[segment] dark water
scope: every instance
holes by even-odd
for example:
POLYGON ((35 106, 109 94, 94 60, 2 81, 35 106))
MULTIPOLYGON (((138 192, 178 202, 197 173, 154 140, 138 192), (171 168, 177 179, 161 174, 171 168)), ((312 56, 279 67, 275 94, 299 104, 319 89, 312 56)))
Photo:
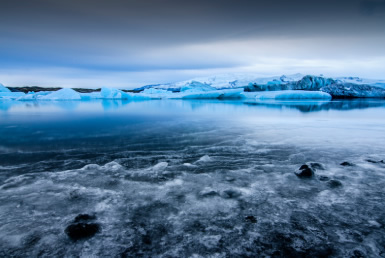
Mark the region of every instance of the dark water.
POLYGON ((385 257, 385 251, 385 105, 385 101, 269 102, 152 100, 139 102, 109 101, 81 102, 19 102, 5 101, 0 104, 0 257, 91 257, 256 257, 385 257), (97 223, 101 228, 94 236, 74 241, 64 232, 78 214, 88 214, 97 216, 91 223, 97 223), (319 163, 313 179, 298 178, 294 173, 302 165, 309 162, 319 163), (341 162, 349 162, 350 166, 341 166, 341 162))

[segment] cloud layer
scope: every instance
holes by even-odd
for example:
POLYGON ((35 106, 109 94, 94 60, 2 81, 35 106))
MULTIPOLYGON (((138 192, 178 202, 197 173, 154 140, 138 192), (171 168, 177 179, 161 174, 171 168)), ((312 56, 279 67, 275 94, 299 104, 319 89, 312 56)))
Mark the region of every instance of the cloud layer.
POLYGON ((262 1, 198 0, 194 1, 158 0, 112 0, 108 1, 96 0, 61 1, 57 0, 3 0, 0 4, 0 81, 7 85, 46 84, 64 86, 96 86, 107 85, 119 87, 132 87, 150 83, 172 81, 219 72, 252 72, 269 75, 291 72, 310 72, 373 77, 383 77, 385 50, 385 0, 352 1, 288 1, 278 0, 262 1))

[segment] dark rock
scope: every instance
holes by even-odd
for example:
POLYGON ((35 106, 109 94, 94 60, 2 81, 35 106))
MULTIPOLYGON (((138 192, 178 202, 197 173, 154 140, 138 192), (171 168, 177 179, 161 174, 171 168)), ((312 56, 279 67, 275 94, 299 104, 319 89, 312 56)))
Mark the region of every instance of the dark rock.
POLYGON ((101 90, 100 88, 96 89, 79 88, 71 88, 74 90, 80 93, 87 93, 96 92, 100 92, 101 90))
POLYGON ((75 223, 77 224, 72 224, 70 225, 65 229, 65 233, 73 240, 79 240, 84 238, 88 238, 93 236, 100 231, 100 225, 96 223, 75 223))
POLYGON ((233 190, 229 189, 231 190, 226 190, 222 192, 222 197, 228 199, 236 198, 241 196, 241 193, 237 191, 233 190))
POLYGON ((322 181, 326 181, 330 180, 330 178, 326 176, 321 176, 323 175, 319 176, 319 180, 322 181))
POLYGON ((142 243, 147 245, 151 245, 152 242, 151 237, 150 235, 146 234, 147 235, 143 235, 142 238, 142 243))
POLYGON ((13 92, 22 92, 26 93, 31 92, 50 91, 56 91, 61 89, 63 88, 55 87, 48 87, 30 86, 26 86, 22 87, 9 87, 9 89, 13 92))
POLYGON ((306 169, 310 167, 307 165, 303 165, 298 169, 301 170, 306 169))
POLYGON ((334 188, 341 187, 342 185, 342 183, 340 181, 333 179, 327 182, 327 183, 329 187, 334 188))
POLYGON ((74 223, 83 222, 91 220, 95 220, 96 218, 96 216, 94 215, 84 214, 80 214, 76 216, 74 220, 74 223))
MULTIPOLYGON (((21 87, 9 87, 9 89, 13 92, 22 92, 26 93, 31 92, 50 91, 57 91, 63 88, 58 87, 48 87, 30 86, 25 86, 21 87)), ((87 93, 96 92, 100 92, 101 89, 94 89, 78 88, 74 88, 72 89, 80 93, 87 93)))
POLYGON ((302 165, 299 169, 299 171, 295 172, 296 173, 294 174, 300 178, 309 178, 313 177, 315 173, 313 169, 307 165, 302 165))
POLYGON ((245 219, 246 222, 255 223, 257 223, 257 219, 253 216, 249 215, 251 216, 246 216, 245 219))
POLYGON ((354 249, 352 256, 350 257, 355 258, 363 258, 367 256, 360 250, 356 249, 355 251, 354 249))
POLYGON ((347 161, 343 162, 339 165, 344 166, 354 166, 354 164, 349 162, 345 162, 347 161))
POLYGON ((370 163, 375 163, 373 164, 381 163, 385 164, 384 160, 377 161, 369 159, 365 160, 370 163))

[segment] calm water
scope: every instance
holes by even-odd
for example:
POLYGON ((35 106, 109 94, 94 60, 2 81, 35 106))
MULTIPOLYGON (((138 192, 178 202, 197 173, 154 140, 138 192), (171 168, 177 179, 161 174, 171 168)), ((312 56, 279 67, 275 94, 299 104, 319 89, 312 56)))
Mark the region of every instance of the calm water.
POLYGON ((71 102, 0 102, 0 257, 104 256, 215 257, 261 256, 284 257, 292 256, 385 257, 385 131, 385 101, 279 102, 258 103, 235 101, 208 101, 152 100, 139 102, 111 101, 71 102), (100 231, 92 237, 75 241, 68 237, 64 230, 78 214, 88 214, 97 216, 92 222, 100 225, 100 231), (294 173, 306 162, 319 162, 313 179, 298 178, 294 173), (351 166, 341 166, 341 162, 349 162, 351 166))

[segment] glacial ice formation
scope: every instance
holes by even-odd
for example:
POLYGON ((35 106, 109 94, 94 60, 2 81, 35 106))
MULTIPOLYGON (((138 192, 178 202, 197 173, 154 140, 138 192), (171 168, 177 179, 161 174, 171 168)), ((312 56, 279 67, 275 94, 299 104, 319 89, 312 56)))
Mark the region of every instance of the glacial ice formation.
POLYGON ((362 84, 344 83, 335 83, 337 84, 326 85, 319 89, 321 90, 321 91, 329 93, 331 95, 336 98, 385 98, 385 88, 381 88, 379 87, 362 84))
POLYGON ((2 84, 0 82, 0 92, 11 92, 9 89, 2 84))
POLYGON ((193 99, 231 99, 240 98, 242 97, 241 93, 243 93, 243 89, 230 89, 228 90, 215 90, 211 91, 195 92, 190 92, 184 93, 186 92, 180 93, 176 93, 172 98, 193 99))
POLYGON ((149 88, 142 91, 143 94, 164 94, 169 93, 171 92, 163 89, 149 88))
POLYGON ((92 99, 116 99, 135 100, 143 100, 150 99, 150 97, 142 94, 138 94, 128 93, 122 91, 118 89, 112 88, 107 88, 105 87, 101 89, 101 92, 87 93, 82 94, 82 98, 85 99, 87 98, 92 99))
POLYGON ((103 87, 105 88, 102 88, 100 93, 101 97, 101 98, 106 99, 126 99, 130 98, 128 94, 120 90, 116 89, 109 88, 103 87))
MULTIPOLYGON (((257 78, 253 75, 237 74, 225 74, 211 77, 201 78, 180 82, 145 86, 136 90, 148 90, 152 89, 159 90, 166 90, 176 92, 194 92, 199 94, 184 97, 187 98, 215 98, 214 93, 216 89, 225 89, 244 88, 245 92, 268 91, 298 90, 315 91, 322 91, 328 93, 335 98, 363 98, 370 97, 385 98, 385 80, 375 80, 363 79, 356 77, 338 77, 334 79, 321 76, 295 74, 287 76, 283 75, 279 77, 257 78), (205 92, 210 95, 203 94, 205 92)), ((172 98, 177 98, 177 95, 172 95, 172 98)))
POLYGON ((332 98, 330 94, 324 92, 318 91, 313 91, 291 90, 287 90, 285 91, 272 91, 260 92, 255 95, 256 99, 259 100, 273 100, 271 99, 278 100, 314 100, 318 99, 325 100, 329 100, 332 98))
POLYGON ((192 82, 181 87, 180 91, 183 92, 189 93, 198 92, 202 92, 213 91, 217 89, 215 88, 210 86, 209 84, 203 83, 196 81, 192 81, 192 82))
POLYGON ((283 75, 278 77, 258 78, 254 75, 241 75, 228 74, 173 83, 152 85, 148 85, 134 90, 136 93, 126 92, 122 90, 103 87, 100 92, 80 93, 71 89, 63 89, 56 92, 46 92, 30 93, 26 95, 10 92, 10 90, 2 85, 0 85, 0 98, 5 99, 32 100, 81 100, 104 99, 144 100, 153 99, 235 99, 239 98, 254 99, 258 96, 258 99, 295 99, 299 100, 304 99, 322 99, 339 98, 385 98, 385 80, 375 80, 363 79, 356 77, 346 77, 328 78, 323 76, 319 76, 295 74, 288 76, 283 75), (276 91, 286 91, 284 94, 280 93, 269 93, 276 91))
POLYGON ((72 89, 66 88, 59 90, 51 93, 47 95, 40 96, 38 99, 41 100, 81 100, 81 98, 80 94, 72 89))
POLYGON ((50 94, 54 92, 46 91, 41 91, 39 92, 29 92, 29 93, 22 96, 17 99, 17 100, 22 101, 31 101, 40 99, 42 97, 50 94))
POLYGON ((22 92, 0 92, 0 99, 9 99, 13 100, 23 96, 26 95, 22 92))
POLYGON ((254 74, 246 73, 229 73, 227 74, 220 74, 215 76, 195 78, 193 79, 179 82, 153 85, 149 85, 138 88, 135 90, 142 90, 148 88, 168 89, 172 91, 182 91, 187 88, 194 87, 198 84, 206 85, 207 91, 217 89, 223 89, 244 87, 248 85, 256 84, 263 85, 275 85, 284 83, 293 82, 300 80, 303 76, 302 74, 298 74, 269 77, 259 77, 254 74))

